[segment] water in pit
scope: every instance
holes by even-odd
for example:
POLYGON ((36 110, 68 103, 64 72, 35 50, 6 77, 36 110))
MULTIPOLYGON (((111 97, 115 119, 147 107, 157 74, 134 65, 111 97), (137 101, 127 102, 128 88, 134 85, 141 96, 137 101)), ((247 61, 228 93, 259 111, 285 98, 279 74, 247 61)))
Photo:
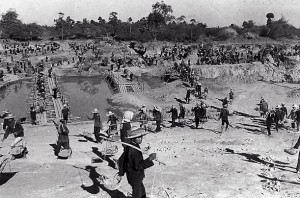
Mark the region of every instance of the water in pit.
POLYGON ((80 120, 87 120, 87 116, 92 117, 91 112, 96 108, 98 109, 103 120, 107 119, 106 114, 108 113, 107 109, 112 106, 107 102, 107 98, 111 97, 113 93, 112 89, 109 86, 104 79, 104 76, 99 76, 95 77, 62 77, 58 79, 62 87, 63 94, 71 107, 71 113, 73 116, 80 117, 80 120))
POLYGON ((31 100, 30 97, 29 99, 32 88, 32 83, 28 80, 23 80, 10 85, 1 89, 0 90, 0 113, 1 115, 3 110, 7 109, 17 117, 19 118, 24 117, 29 117, 29 109, 31 100))
MULTIPOLYGON (((71 114, 75 117, 82 117, 77 120, 87 120, 87 115, 92 117, 91 111, 96 107, 100 112, 101 117, 104 121, 106 119, 107 109, 111 107, 107 100, 113 93, 112 89, 108 85, 104 79, 104 76, 99 76, 97 77, 63 77, 59 78, 59 86, 63 86, 62 87, 63 94, 71 107, 71 114)), ((30 94, 32 89, 32 83, 28 80, 22 80, 24 81, 17 82, 4 88, 0 89, 0 115, 4 109, 8 109, 12 113, 18 118, 25 117, 29 118, 29 108, 31 104, 30 94)))

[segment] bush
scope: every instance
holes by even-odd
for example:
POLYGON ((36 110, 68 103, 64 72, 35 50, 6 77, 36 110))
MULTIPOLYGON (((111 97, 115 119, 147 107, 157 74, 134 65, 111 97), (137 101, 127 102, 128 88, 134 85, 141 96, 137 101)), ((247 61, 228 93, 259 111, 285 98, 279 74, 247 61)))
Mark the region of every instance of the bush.
POLYGON ((222 29, 219 33, 217 37, 219 40, 226 40, 232 38, 234 38, 238 36, 238 33, 236 32, 237 31, 231 28, 224 28, 226 29, 222 29))

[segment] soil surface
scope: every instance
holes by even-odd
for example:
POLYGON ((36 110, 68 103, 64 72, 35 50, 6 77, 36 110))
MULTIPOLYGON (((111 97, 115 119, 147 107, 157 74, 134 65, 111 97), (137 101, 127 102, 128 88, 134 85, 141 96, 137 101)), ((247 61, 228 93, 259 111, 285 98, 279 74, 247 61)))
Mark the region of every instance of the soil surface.
MULTIPOLYGON (((202 83, 203 87, 207 86, 209 90, 208 98, 203 102, 209 105, 208 112, 208 121, 201 124, 199 129, 195 129, 193 125, 179 126, 172 128, 164 127, 160 133, 151 133, 143 138, 142 148, 148 148, 150 153, 157 152, 158 159, 167 165, 163 165, 156 162, 154 166, 146 170, 146 175, 144 182, 148 197, 195 198, 200 197, 215 198, 250 197, 291 197, 300 197, 300 178, 295 169, 297 162, 298 155, 290 155, 284 152, 284 149, 292 147, 296 142, 300 134, 289 128, 290 124, 288 120, 277 132, 272 128, 272 136, 267 136, 264 118, 260 118, 258 112, 254 110, 261 97, 265 98, 271 108, 284 102, 289 112, 293 103, 298 104, 299 90, 300 86, 296 84, 280 83, 273 83, 258 81, 248 83, 229 81, 221 81, 214 79, 203 79, 202 83), (219 113, 214 107, 221 108, 221 102, 216 98, 223 98, 228 95, 230 87, 234 89, 235 97, 233 104, 229 106, 230 112, 236 111, 245 113, 243 117, 235 113, 228 118, 231 124, 228 130, 220 134, 221 122, 217 120, 219 113)), ((131 188, 127 181, 126 176, 122 178, 121 184, 118 189, 114 190, 111 184, 116 173, 116 162, 123 150, 121 144, 104 142, 98 144, 94 142, 93 122, 67 123, 70 130, 70 144, 73 151, 71 159, 58 159, 54 154, 54 148, 57 138, 57 132, 53 124, 38 126, 24 124, 28 153, 26 159, 17 159, 9 161, 0 175, 0 197, 24 198, 41 197, 49 198, 56 197, 72 198, 76 197, 97 198, 126 198, 131 192, 131 188), (114 155, 105 155, 105 149, 110 148, 115 149, 116 145, 118 149, 114 155), (107 178, 105 184, 101 178, 107 178)), ((151 89, 151 86, 145 86, 145 90, 140 93, 116 94, 108 100, 117 107, 119 111, 131 110, 136 112, 144 103, 149 110, 155 105, 162 106, 165 121, 170 121, 170 114, 165 113, 174 103, 178 108, 178 101, 184 100, 187 84, 180 79, 151 89)), ((0 143, 0 162, 9 156, 10 143, 14 140, 11 134, 6 141, 0 143)), ((134 73, 143 73, 155 75, 161 73, 162 69, 158 67, 147 68, 131 67, 134 73)), ((200 100, 192 96, 191 104, 184 104, 187 110, 188 119, 193 120, 193 116, 190 111, 200 100)), ((56 69, 56 73, 68 68, 61 67, 56 69)), ((149 122, 154 127, 155 123, 149 122)), ((102 118, 103 122, 108 118, 102 118)))

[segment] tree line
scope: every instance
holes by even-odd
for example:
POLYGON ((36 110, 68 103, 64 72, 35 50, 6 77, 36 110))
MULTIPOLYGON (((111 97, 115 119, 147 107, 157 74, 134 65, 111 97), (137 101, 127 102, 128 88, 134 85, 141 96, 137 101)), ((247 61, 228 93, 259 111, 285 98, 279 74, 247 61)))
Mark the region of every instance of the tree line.
POLYGON ((91 38, 100 38, 106 36, 111 36, 118 40, 124 41, 133 40, 144 42, 153 40, 157 40, 181 42, 195 42, 206 39, 215 40, 224 40, 235 37, 244 37, 250 39, 257 36, 268 37, 273 39, 286 38, 294 39, 300 37, 300 30, 289 24, 287 20, 283 17, 276 21, 272 13, 267 13, 267 25, 257 26, 253 20, 244 21, 241 26, 232 24, 227 27, 220 27, 208 28, 206 23, 198 22, 194 19, 187 21, 184 15, 177 17, 173 16, 173 8, 162 1, 152 5, 152 10, 149 15, 142 18, 134 22, 130 16, 126 21, 119 20, 117 12, 111 12, 107 21, 100 16, 97 21, 84 18, 82 21, 76 21, 69 16, 65 17, 64 13, 60 12, 54 22, 54 26, 42 26, 35 23, 26 24, 19 20, 17 10, 11 9, 1 15, 0 26, 1 37, 23 41, 36 40, 44 38, 49 39, 68 39, 91 38))

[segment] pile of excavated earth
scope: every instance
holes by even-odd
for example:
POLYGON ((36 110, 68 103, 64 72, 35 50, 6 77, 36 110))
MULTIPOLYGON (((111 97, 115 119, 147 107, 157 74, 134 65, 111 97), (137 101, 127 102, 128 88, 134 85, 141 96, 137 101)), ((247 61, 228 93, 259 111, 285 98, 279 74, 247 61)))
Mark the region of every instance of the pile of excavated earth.
MULTIPOLYGON (((192 61, 192 66, 201 78, 202 87, 208 87, 208 97, 204 102, 210 107, 207 109, 208 121, 201 123, 198 129, 194 128, 192 109, 200 100, 192 95, 190 104, 183 104, 187 111, 187 124, 182 127, 169 128, 170 114, 166 113, 172 105, 178 106, 178 100, 184 100, 187 84, 180 79, 170 82, 162 82, 160 86, 153 88, 146 82, 143 92, 133 93, 121 93, 115 94, 107 100, 119 111, 123 112, 129 110, 136 112, 143 105, 152 110, 154 104, 162 107, 165 124, 160 133, 150 133, 143 138, 142 148, 147 148, 149 153, 157 153, 158 159, 166 165, 155 162, 155 166, 147 169, 144 184, 149 197, 175 198, 216 197, 281 197, 300 197, 300 175, 296 174, 295 168, 297 164, 298 155, 289 155, 283 150, 294 146, 300 134, 291 129, 288 120, 282 128, 277 132, 272 127, 272 135, 268 136, 264 123, 265 119, 260 117, 258 112, 254 110, 262 96, 269 104, 269 109, 279 104, 284 103, 290 112, 293 103, 299 104, 300 88, 298 84, 287 83, 284 76, 289 71, 295 82, 299 79, 297 73, 300 64, 296 63, 290 71, 283 67, 277 68, 273 66, 259 63, 231 65, 207 66, 202 65, 198 66, 192 61), (232 114, 229 118, 230 128, 221 134, 221 123, 218 119, 219 113, 217 109, 223 107, 218 99, 228 96, 230 87, 234 90, 235 98, 229 109, 232 114)), ((131 188, 127 181, 125 176, 117 187, 112 185, 117 171, 116 161, 122 153, 123 147, 117 143, 104 142, 98 144, 93 141, 93 122, 67 123, 70 130, 70 145, 73 151, 71 158, 66 160, 58 159, 54 154, 53 146, 57 139, 57 131, 53 124, 33 126, 28 124, 24 124, 27 147, 29 152, 26 159, 9 160, 0 175, 0 195, 7 197, 59 197, 72 198, 76 197, 87 198, 101 197, 126 198, 131 192, 131 188), (105 152, 109 148, 118 150, 112 155, 105 152)), ((128 68, 136 75, 146 75, 150 77, 161 77, 168 68, 173 66, 173 62, 160 60, 158 66, 133 66, 128 68)), ((88 75, 103 74, 108 67, 91 67, 91 70, 80 74, 74 64, 55 66, 54 71, 58 76, 73 75, 88 75)), ((128 43, 100 43, 103 47, 103 54, 108 56, 115 50, 122 54, 128 43)), ((6 141, 0 144, 0 162, 9 157, 9 148, 14 136, 10 135, 6 141)), ((150 43, 148 48, 150 53, 157 53, 165 43, 150 43)), ((64 56, 68 58, 75 56, 66 43, 63 47, 64 52, 53 56, 64 56)), ((3 80, 8 81, 15 75, 7 75, 3 80)), ((38 61, 44 57, 33 57, 38 61)), ((149 125, 155 126, 155 122, 151 121, 149 125)), ((101 120, 106 123, 107 117, 101 120)), ((97 61, 90 64, 97 65, 97 61)), ((134 52, 129 52, 134 56, 134 52)))

